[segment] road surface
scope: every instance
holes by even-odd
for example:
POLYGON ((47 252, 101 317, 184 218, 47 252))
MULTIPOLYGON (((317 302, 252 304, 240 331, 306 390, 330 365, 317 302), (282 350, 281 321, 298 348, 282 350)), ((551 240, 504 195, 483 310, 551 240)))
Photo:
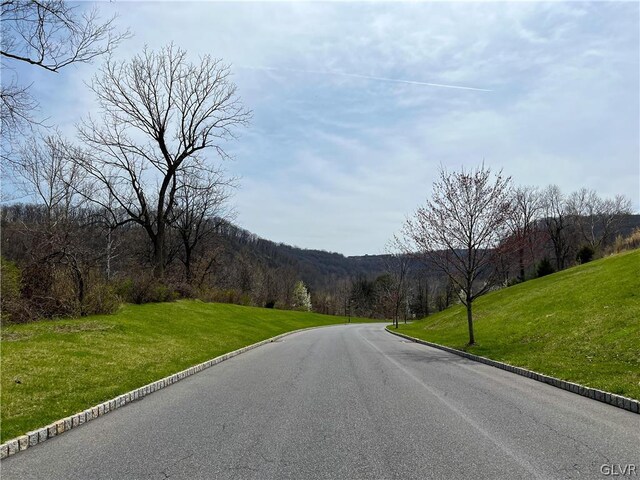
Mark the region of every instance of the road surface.
POLYGON ((91 479, 191 479, 198 478, 311 479, 548 478, 606 478, 631 464, 640 471, 640 415, 607 405, 516 375, 387 334, 379 323, 330 327, 299 333, 234 358, 1 462, 2 478, 91 479))

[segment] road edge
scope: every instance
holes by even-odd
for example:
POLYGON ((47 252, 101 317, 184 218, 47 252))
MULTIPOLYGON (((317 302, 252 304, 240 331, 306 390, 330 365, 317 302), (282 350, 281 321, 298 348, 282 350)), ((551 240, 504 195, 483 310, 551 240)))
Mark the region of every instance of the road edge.
POLYGON ((4 443, 0 444, 0 459, 7 458, 50 439, 133 402, 197 373, 243 353, 293 334, 315 329, 341 325, 343 324, 329 324, 290 331, 235 350, 198 364, 128 392, 72 415, 64 418, 15 438, 11 439, 4 443))
POLYGON ((592 388, 583 385, 562 380, 554 377, 529 370, 459 350, 413 337, 399 332, 395 332, 388 327, 385 327, 387 332, 414 342, 442 350, 475 361, 517 374, 561 389, 627 410, 633 413, 640 414, 640 402, 634 399, 592 388))

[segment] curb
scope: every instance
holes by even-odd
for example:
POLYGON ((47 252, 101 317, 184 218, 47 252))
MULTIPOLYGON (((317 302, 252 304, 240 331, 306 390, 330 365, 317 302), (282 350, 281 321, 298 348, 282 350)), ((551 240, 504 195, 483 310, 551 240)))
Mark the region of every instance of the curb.
POLYGON ((8 441, 0 445, 0 459, 4 459, 72 429, 126 405, 134 401, 139 400, 152 393, 224 361, 248 351, 296 333, 340 324, 311 327, 287 332, 241 348, 214 358, 158 380, 109 400, 67 417, 8 441))
POLYGON ((387 332, 414 342, 435 348, 504 370, 574 393, 636 413, 640 413, 640 401, 619 395, 595 389, 578 384, 566 381, 536 372, 497 361, 484 357, 472 354, 466 352, 413 337, 397 332, 392 331, 388 328, 384 328, 387 332))

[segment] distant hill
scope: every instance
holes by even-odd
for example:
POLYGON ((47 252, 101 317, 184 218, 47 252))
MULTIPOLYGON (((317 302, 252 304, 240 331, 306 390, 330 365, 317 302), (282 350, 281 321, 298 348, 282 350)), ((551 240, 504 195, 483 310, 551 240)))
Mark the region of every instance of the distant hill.
MULTIPOLYGON (((227 223, 224 228, 224 234, 234 247, 242 246, 250 250, 254 257, 266 263, 272 268, 287 266, 291 267, 298 271, 301 279, 313 289, 328 287, 338 279, 362 277, 372 279, 388 271, 389 255, 374 255, 346 256, 338 253, 312 249, 306 249, 275 242, 261 238, 247 230, 227 223)), ((627 215, 622 221, 618 230, 621 235, 627 236, 635 229, 640 227, 640 215, 627 215)), ((420 270, 425 267, 418 261, 414 261, 413 270, 420 270)))
POLYGON ((619 233, 623 236, 627 236, 631 234, 635 229, 640 228, 640 215, 633 214, 635 215, 628 215, 623 218, 619 227, 619 233))
POLYGON ((337 280, 362 276, 368 278, 375 278, 387 271, 388 255, 378 255, 346 256, 338 253, 312 249, 305 249, 271 241, 259 237, 249 231, 231 224, 226 224, 220 231, 234 250, 242 249, 271 268, 290 267, 296 270, 303 281, 313 289, 324 288, 337 280))

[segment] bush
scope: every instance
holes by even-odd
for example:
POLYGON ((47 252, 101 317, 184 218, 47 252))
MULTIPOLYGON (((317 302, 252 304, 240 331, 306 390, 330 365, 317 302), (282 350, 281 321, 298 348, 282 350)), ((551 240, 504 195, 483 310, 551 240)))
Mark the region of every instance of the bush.
POLYGON ((176 295, 180 298, 197 298, 198 294, 193 286, 188 283, 184 282, 178 282, 172 284, 172 289, 175 295, 176 295))
POLYGON ((78 293, 78 283, 73 271, 65 265, 39 264, 28 265, 22 272, 14 263, 1 259, 1 302, 2 322, 22 323, 47 318, 55 318, 76 317, 86 315, 112 313, 118 309, 121 301, 114 288, 103 283, 97 278, 84 278, 84 298, 80 301, 78 293))
POLYGON ((83 307, 83 315, 102 314, 106 314, 115 313, 118 309, 121 303, 121 298, 117 295, 114 287, 106 284, 101 283, 99 284, 93 284, 89 289, 86 295, 83 307))
POLYGON ((576 256, 576 260, 581 264, 587 263, 593 259, 595 252, 592 247, 588 245, 583 245, 579 250, 576 256))
POLYGON ((607 252, 608 254, 615 253, 619 253, 625 251, 632 250, 640 248, 640 228, 636 228, 629 236, 625 237, 618 235, 615 240, 613 247, 607 252))
POLYGON ((162 282, 154 281, 149 291, 149 296, 146 303, 153 302, 153 303, 160 302, 171 302, 176 300, 180 298, 180 294, 174 290, 171 286, 162 282))
POLYGON ((131 299, 133 295, 133 281, 129 278, 116 280, 112 285, 113 290, 116 295, 124 302, 133 303, 131 299))
POLYGON ((536 269, 536 275, 537 277, 541 277, 554 273, 555 271, 548 258, 547 259, 546 257, 541 260, 536 269))
POLYGON ((525 280, 518 278, 520 277, 512 277, 514 278, 509 278, 504 284, 504 286, 508 287, 516 285, 523 282, 525 280))
POLYGON ((143 273, 134 279, 125 279, 119 282, 115 288, 115 293, 124 301, 130 303, 138 304, 162 302, 170 302, 180 298, 180 294, 173 289, 170 285, 162 281, 155 279, 152 275, 143 273))
POLYGON ((23 301, 21 295, 22 274, 17 265, 0 257, 0 319, 3 323, 11 321, 18 322, 27 320, 28 315, 23 301))
POLYGON ((213 288, 201 288, 198 293, 197 298, 202 301, 207 302, 224 303, 248 306, 254 305, 250 294, 240 292, 239 290, 233 289, 226 289, 222 290, 213 288))
POLYGON ((22 271, 22 283, 21 296, 28 314, 22 321, 36 320, 42 318, 49 318, 72 317, 80 315, 81 311, 81 306, 78 300, 77 285, 72 273, 63 265, 55 265, 46 263, 34 264, 26 266, 22 271))

